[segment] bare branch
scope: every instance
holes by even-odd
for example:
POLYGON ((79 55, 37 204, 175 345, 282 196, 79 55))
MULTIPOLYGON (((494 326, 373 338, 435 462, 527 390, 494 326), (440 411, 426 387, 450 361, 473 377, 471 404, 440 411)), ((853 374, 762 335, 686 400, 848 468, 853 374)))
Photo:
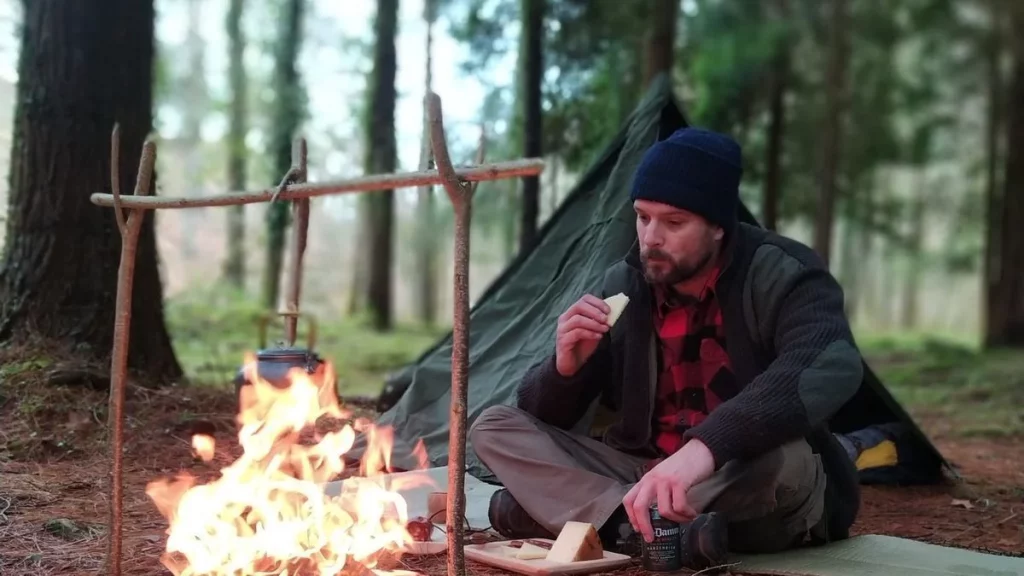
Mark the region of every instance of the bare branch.
MULTIPOLYGON (((280 200, 293 200, 331 195, 377 191, 443 183, 443 178, 436 169, 430 171, 388 174, 377 174, 332 182, 288 185, 279 195, 280 200)), ((125 197, 120 201, 125 208, 162 209, 179 209, 239 205, 269 202, 277 191, 277 187, 255 192, 237 192, 199 197, 170 197, 166 196, 147 198, 125 197)), ((454 169, 458 180, 469 182, 506 179, 540 174, 544 168, 544 161, 539 158, 492 163, 480 166, 454 169)), ((113 205, 112 195, 103 193, 93 193, 90 200, 96 205, 109 207, 113 205)))
POLYGON ((439 95, 432 92, 427 96, 428 115, 431 143, 436 165, 442 181, 453 203, 457 206, 461 203, 463 196, 469 195, 469 189, 459 177, 452 164, 446 142, 439 95))
MULTIPOLYGON (((147 196, 150 194, 150 187, 155 163, 156 151, 156 144, 152 141, 147 139, 143 146, 134 194, 136 197, 147 196)), ((121 204, 125 205, 123 199, 121 204)), ((131 207, 130 204, 126 207, 131 207)))
POLYGON ((287 188, 289 186, 299 181, 297 177, 298 175, 299 168, 293 164, 283 178, 269 200, 270 203, 276 203, 279 197, 287 188))
POLYGON ((111 187, 115 211, 115 216, 118 228, 123 239, 126 233, 126 225, 123 210, 121 205, 120 190, 119 158, 120 144, 120 128, 119 123, 115 123, 111 137, 111 160, 110 164, 111 174, 111 187))

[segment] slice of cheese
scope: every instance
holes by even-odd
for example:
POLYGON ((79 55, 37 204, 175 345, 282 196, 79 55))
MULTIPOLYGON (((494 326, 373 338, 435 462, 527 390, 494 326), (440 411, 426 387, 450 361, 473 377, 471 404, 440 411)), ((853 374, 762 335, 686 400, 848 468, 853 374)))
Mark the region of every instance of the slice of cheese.
POLYGON ((597 532, 592 524, 574 521, 567 521, 563 527, 546 557, 548 561, 559 563, 568 563, 591 560, 603 559, 603 548, 597 532))
POLYGON ((520 549, 510 546, 500 546, 499 551, 502 556, 510 558, 517 558, 520 549))
POLYGON ((614 326, 629 302, 629 297, 620 292, 603 300, 609 306, 611 310, 608 316, 608 322, 609 326, 614 326))
POLYGON ((527 560, 538 559, 543 559, 547 557, 549 550, 533 544, 525 542, 516 555, 517 559, 527 560))

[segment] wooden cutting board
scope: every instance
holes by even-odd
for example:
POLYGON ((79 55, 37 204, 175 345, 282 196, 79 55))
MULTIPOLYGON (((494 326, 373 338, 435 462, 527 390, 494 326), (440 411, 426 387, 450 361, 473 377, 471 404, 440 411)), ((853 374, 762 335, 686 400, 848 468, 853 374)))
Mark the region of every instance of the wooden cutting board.
MULTIPOLYGON (((533 559, 527 560, 514 558, 504 554, 502 548, 507 546, 512 541, 500 541, 465 546, 464 550, 466 558, 509 571, 530 576, 539 576, 578 575, 613 570, 628 565, 632 559, 628 556, 616 553, 605 551, 603 559, 565 563, 558 563, 549 561, 545 559, 533 559)), ((531 539, 535 541, 541 541, 552 544, 554 540, 540 539, 531 539)))

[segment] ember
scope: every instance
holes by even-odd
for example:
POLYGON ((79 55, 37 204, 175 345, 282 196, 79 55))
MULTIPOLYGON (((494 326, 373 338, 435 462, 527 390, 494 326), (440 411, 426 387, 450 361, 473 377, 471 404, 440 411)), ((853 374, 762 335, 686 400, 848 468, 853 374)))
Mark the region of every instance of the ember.
MULTIPOLYGON (((176 576, 195 575, 223 576, 242 573, 331 575, 367 573, 384 556, 394 558, 414 539, 407 528, 407 506, 401 494, 373 478, 360 478, 335 498, 325 496, 321 485, 347 472, 343 457, 352 448, 357 432, 365 432, 369 444, 360 463, 360 475, 390 471, 391 432, 364 421, 348 423, 327 432, 316 431, 316 422, 325 417, 348 422, 352 416, 340 407, 335 392, 333 372, 329 364, 322 378, 297 369, 289 373, 289 386, 278 388, 257 376, 255 357, 246 357, 245 370, 250 386, 244 386, 240 395, 239 442, 244 454, 221 471, 221 477, 202 486, 187 474, 148 483, 147 493, 169 523, 167 545, 161 561, 176 576)), ((213 455, 213 438, 199 435, 192 440, 195 449, 206 461, 213 455)), ((416 451, 425 456, 420 443, 416 451)))

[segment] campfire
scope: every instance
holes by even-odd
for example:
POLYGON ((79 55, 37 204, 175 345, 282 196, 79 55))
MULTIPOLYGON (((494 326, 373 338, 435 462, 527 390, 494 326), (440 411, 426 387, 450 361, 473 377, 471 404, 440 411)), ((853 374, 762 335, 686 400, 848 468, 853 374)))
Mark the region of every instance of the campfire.
MULTIPOLYGON (((338 403, 332 367, 311 375, 299 368, 290 371, 285 386, 276 386, 258 376, 256 358, 249 354, 243 367, 249 384, 240 389, 238 421, 241 456, 222 469, 217 479, 201 485, 188 473, 149 482, 146 491, 168 523, 166 549, 160 560, 176 576, 194 575, 215 576, 245 574, 318 575, 385 573, 380 562, 385 558, 397 558, 414 539, 407 528, 407 505, 394 481, 389 487, 380 475, 391 471, 391 429, 377 427, 365 419, 356 419, 338 403), (323 483, 351 476, 358 482, 347 482, 339 497, 325 496, 323 483), (368 445, 357 466, 346 455, 352 448, 358 433, 364 434, 368 445)), ((194 451, 205 461, 213 459, 214 438, 198 434, 192 439, 194 451)), ((427 458, 421 442, 415 451, 425 469, 427 458)), ((425 475, 413 482, 429 482, 425 475)))

